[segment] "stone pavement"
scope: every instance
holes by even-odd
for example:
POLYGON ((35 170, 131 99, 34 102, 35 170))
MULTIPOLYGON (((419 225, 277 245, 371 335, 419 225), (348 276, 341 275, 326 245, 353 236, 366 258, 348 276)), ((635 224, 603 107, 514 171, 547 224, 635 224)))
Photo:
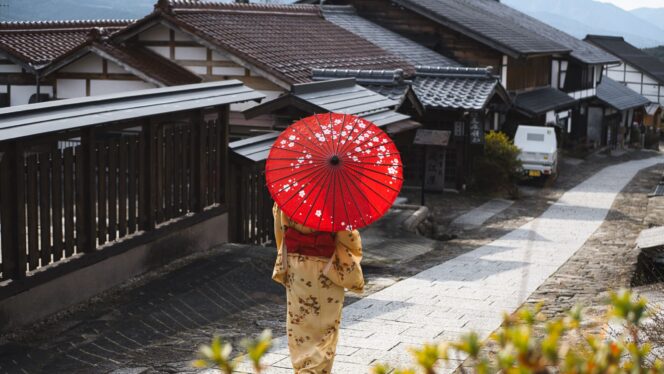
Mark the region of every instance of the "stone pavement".
MULTIPOLYGON (((344 308, 341 336, 334 371, 338 373, 364 373, 377 361, 399 366, 412 362, 406 349, 427 340, 445 340, 458 338, 462 331, 475 330, 485 338, 501 324, 501 311, 514 311, 552 274, 572 256, 600 226, 606 217, 616 197, 639 170, 664 162, 664 157, 661 156, 607 167, 564 194, 543 214, 493 242, 426 270, 360 300, 344 308)), ((291 367, 284 336, 276 340, 276 346, 267 360, 271 367, 266 373, 287 373, 291 367)), ((449 369, 453 372, 465 357, 459 357, 449 369)))
POLYGON ((514 201, 502 199, 493 199, 467 213, 460 216, 453 220, 451 224, 452 228, 458 228, 464 230, 477 228, 483 225, 487 220, 500 213, 511 206, 514 202, 514 201))

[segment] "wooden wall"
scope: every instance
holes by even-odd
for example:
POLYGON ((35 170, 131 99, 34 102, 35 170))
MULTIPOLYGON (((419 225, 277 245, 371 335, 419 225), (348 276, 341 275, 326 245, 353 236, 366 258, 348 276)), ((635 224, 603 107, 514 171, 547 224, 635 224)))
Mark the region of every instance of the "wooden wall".
POLYGON ((536 87, 549 86, 551 81, 551 70, 552 60, 551 56, 544 56, 542 57, 534 57, 526 59, 519 59, 509 58, 508 60, 506 89, 510 91, 520 91, 536 87))

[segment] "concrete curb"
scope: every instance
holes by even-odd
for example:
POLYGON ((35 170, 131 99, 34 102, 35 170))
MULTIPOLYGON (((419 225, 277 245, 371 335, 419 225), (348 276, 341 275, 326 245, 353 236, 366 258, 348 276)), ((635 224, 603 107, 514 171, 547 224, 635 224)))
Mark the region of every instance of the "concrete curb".
POLYGON ((425 206, 414 205, 404 204, 396 205, 392 207, 396 209, 409 210, 414 210, 415 212, 408 218, 402 224, 404 229, 411 232, 416 232, 418 225, 422 222, 427 218, 429 213, 429 209, 425 206))

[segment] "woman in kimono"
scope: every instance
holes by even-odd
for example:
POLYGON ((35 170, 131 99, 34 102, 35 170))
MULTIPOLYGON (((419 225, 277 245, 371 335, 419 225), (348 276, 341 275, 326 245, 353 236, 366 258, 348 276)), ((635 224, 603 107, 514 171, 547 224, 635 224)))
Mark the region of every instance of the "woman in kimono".
POLYGON ((288 345, 295 374, 331 374, 339 333, 345 288, 361 294, 364 287, 364 280, 360 264, 362 253, 360 234, 355 230, 332 233, 319 232, 294 222, 275 205, 273 209, 275 235, 278 252, 272 279, 285 286, 287 294, 287 327, 288 345))

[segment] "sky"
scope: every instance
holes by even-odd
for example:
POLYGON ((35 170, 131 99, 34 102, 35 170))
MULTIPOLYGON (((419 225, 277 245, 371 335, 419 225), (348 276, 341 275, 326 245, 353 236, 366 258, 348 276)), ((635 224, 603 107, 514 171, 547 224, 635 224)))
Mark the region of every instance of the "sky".
POLYGON ((644 7, 659 8, 664 8, 664 0, 600 0, 601 2, 610 3, 627 10, 644 7))

